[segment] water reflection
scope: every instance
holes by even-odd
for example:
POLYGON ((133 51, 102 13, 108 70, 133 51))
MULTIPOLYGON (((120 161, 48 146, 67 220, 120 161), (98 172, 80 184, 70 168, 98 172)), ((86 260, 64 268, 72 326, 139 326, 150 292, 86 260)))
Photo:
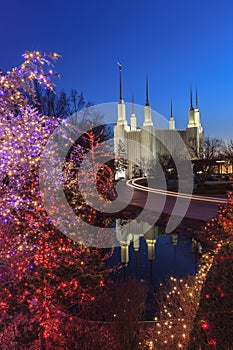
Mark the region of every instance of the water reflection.
POLYGON ((127 278, 127 276, 135 276, 141 280, 150 281, 154 286, 160 282, 171 276, 178 277, 182 277, 191 274, 195 274, 198 268, 199 258, 202 252, 202 248, 199 242, 183 233, 183 234, 178 233, 166 234, 163 226, 152 226, 145 221, 141 221, 121 219, 116 219, 116 236, 119 246, 115 248, 113 254, 107 262, 112 266, 120 264, 122 268, 119 273, 115 278, 127 278), (146 232, 144 235, 140 232, 146 232))

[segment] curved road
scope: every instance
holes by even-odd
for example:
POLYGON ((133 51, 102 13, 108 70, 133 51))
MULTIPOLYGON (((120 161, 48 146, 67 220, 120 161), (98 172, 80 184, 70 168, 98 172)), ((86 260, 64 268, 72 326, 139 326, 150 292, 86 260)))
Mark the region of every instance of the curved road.
POLYGON ((222 205, 226 204, 226 198, 213 197, 193 195, 188 195, 184 193, 178 193, 170 191, 161 190, 140 185, 137 182, 145 178, 139 178, 137 179, 126 181, 126 185, 134 189, 134 194, 132 199, 131 204, 147 209, 152 210, 156 212, 161 212, 161 205, 164 204, 162 211, 164 213, 171 215, 172 213, 177 216, 183 217, 184 207, 185 205, 187 207, 187 211, 185 217, 190 219, 208 221, 216 215, 218 209, 218 205, 222 205), (175 204, 179 197, 179 204, 176 208, 176 213, 173 212, 175 204), (149 192, 150 198, 146 201, 149 192))

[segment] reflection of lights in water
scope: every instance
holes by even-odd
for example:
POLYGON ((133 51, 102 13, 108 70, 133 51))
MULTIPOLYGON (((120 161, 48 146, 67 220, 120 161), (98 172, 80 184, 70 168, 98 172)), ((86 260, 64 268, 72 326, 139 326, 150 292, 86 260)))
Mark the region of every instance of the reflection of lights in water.
POLYGON ((128 225, 122 224, 122 219, 116 219, 116 240, 120 243, 121 249, 121 262, 127 265, 129 261, 129 246, 133 240, 133 245, 135 252, 139 251, 140 247, 140 237, 144 237, 147 244, 148 252, 148 257, 149 261, 154 261, 154 251, 156 242, 158 235, 158 227, 151 227, 148 223, 143 221, 139 222, 135 221, 127 221, 128 225), (139 232, 146 232, 144 235, 139 232))
POLYGON ((171 234, 165 234, 165 228, 161 226, 155 226, 151 227, 146 221, 120 219, 116 219, 116 233, 117 245, 121 247, 115 247, 113 255, 109 260, 108 264, 111 266, 122 264, 124 268, 121 274, 122 277, 127 275, 136 276, 140 279, 147 280, 151 282, 155 286, 166 278, 172 275, 179 276, 185 276, 189 274, 196 274, 199 268, 198 266, 201 253, 201 244, 195 240, 198 251, 193 251, 192 241, 183 234, 179 235, 174 232, 171 234), (195 260, 193 258, 195 253, 195 260))

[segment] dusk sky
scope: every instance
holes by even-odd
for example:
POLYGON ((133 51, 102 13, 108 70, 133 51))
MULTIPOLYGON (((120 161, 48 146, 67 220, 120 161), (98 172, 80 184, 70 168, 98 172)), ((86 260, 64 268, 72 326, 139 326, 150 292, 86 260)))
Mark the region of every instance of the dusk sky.
POLYGON ((145 80, 148 73, 150 102, 153 109, 169 119, 170 99, 173 99, 173 110, 177 128, 186 128, 189 104, 189 88, 191 83, 194 91, 197 83, 199 94, 199 105, 206 136, 226 138, 233 138, 233 0, 175 0, 116 1, 110 0, 71 0, 65 1, 41 0, 36 2, 12 0, 7 2, 1 0, 0 15, 1 31, 0 70, 8 70, 22 62, 21 54, 27 50, 54 51, 61 54, 62 58, 56 65, 56 70, 61 74, 61 80, 57 82, 58 88, 64 88, 68 93, 71 88, 83 91, 85 98, 97 104, 118 101, 118 68, 115 61, 119 60, 123 65, 123 93, 125 102, 131 102, 131 95, 134 90, 136 104, 145 104, 145 80))

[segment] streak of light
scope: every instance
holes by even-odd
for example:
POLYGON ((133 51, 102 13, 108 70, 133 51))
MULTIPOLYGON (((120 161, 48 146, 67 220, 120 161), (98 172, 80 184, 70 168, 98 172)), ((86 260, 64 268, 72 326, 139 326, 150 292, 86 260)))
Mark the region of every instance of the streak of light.
POLYGON ((145 192, 149 192, 161 195, 165 195, 166 196, 193 200, 198 201, 210 203, 214 203, 225 204, 227 203, 227 199, 223 198, 215 197, 201 196, 190 194, 176 192, 148 187, 143 186, 138 184, 137 181, 139 181, 143 179, 147 179, 145 177, 141 177, 133 180, 129 180, 125 183, 130 187, 131 187, 135 189, 138 189, 145 192))

